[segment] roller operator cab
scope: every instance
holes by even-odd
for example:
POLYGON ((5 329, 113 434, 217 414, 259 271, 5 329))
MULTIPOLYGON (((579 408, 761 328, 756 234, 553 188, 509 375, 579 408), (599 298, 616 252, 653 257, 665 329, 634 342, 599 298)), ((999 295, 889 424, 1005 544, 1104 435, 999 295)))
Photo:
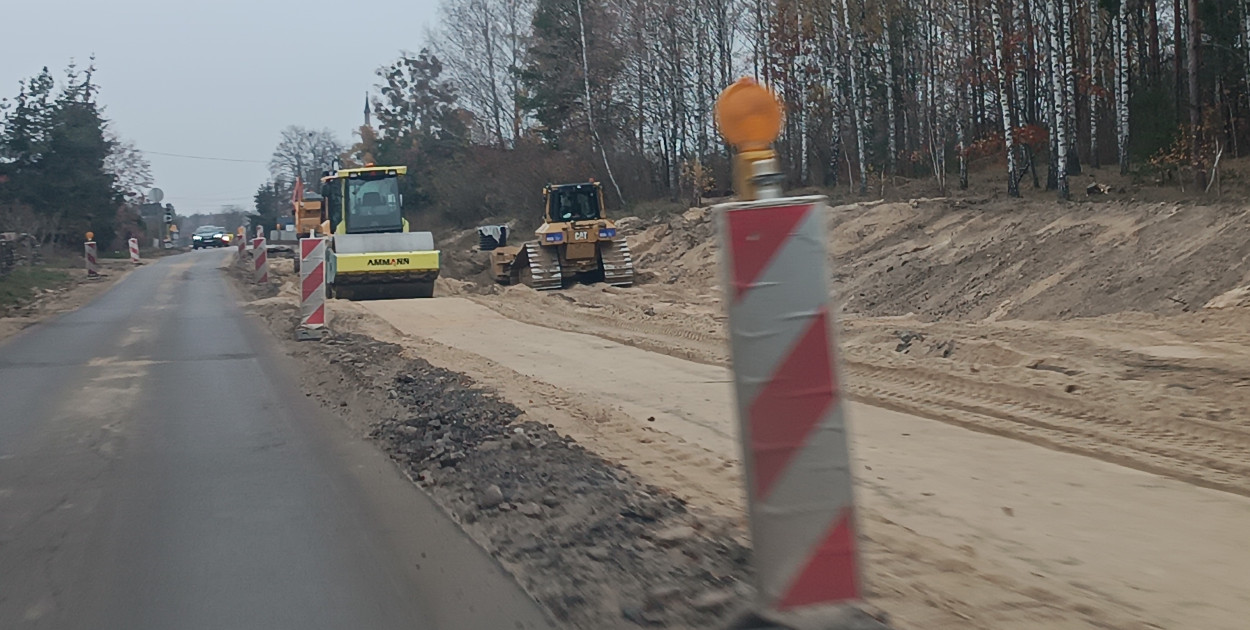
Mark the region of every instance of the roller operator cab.
POLYGON ((406 175, 406 167, 398 166, 381 167, 369 166, 364 168, 340 169, 322 178, 321 204, 323 221, 321 231, 331 235, 327 256, 327 292, 330 296, 345 299, 431 298, 440 269, 440 252, 435 249, 433 234, 429 232, 412 232, 403 214, 399 178, 406 175))
MULTIPOLYGON (((632 257, 624 237, 618 234, 615 223, 607 217, 601 185, 596 181, 575 184, 549 185, 544 188, 544 222, 535 232, 536 240, 517 246, 506 246, 506 236, 499 238, 491 237, 498 246, 491 251, 492 270, 498 281, 505 284, 524 284, 540 290, 559 289, 571 282, 603 282, 615 286, 632 286, 634 279, 632 257)), ((498 225, 479 228, 493 235, 506 234, 498 225)))

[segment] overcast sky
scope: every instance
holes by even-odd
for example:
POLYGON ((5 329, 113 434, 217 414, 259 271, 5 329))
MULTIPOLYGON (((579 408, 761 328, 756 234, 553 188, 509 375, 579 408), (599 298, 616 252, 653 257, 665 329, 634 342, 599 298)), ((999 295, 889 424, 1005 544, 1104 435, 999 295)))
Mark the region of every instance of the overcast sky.
POLYGON ((215 210, 229 203, 251 208, 252 192, 267 178, 267 162, 282 128, 289 124, 331 129, 346 143, 362 121, 365 94, 375 83, 374 70, 397 57, 401 50, 419 51, 437 17, 438 0, 372 0, 368 2, 246 0, 42 0, 5 2, 0 14, 8 27, 0 38, 0 96, 12 98, 18 90, 18 80, 35 75, 46 64, 58 75, 72 57, 82 66, 95 54, 102 102, 115 130, 148 153, 157 184, 181 214, 215 210), (254 161, 249 164, 162 156, 155 152, 254 161))

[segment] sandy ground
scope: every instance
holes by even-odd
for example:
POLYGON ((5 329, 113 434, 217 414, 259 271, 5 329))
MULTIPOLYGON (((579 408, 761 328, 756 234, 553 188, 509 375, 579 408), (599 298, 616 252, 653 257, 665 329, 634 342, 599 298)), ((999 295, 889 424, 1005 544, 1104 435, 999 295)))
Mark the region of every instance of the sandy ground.
POLYGON ((0 341, 12 336, 24 329, 54 315, 74 310, 89 302, 106 291, 128 274, 134 267, 128 260, 100 259, 102 275, 101 279, 89 280, 85 277, 85 271, 77 269, 69 271, 74 282, 67 287, 47 292, 31 303, 23 306, 13 315, 0 317, 0 341))
MULTIPOLYGON (((1241 628, 1250 603, 1241 581, 1250 571, 1250 550, 1244 546, 1244 525, 1250 521, 1250 500, 1110 464, 867 405, 851 404, 850 415, 872 600, 905 627, 1157 627, 1241 628)), ((513 321, 467 299, 444 299, 335 305, 340 323, 356 308, 378 316, 417 343, 428 339, 443 348, 423 344, 421 354, 491 383, 510 399, 523 401, 530 417, 551 422, 589 448, 619 462, 649 481, 723 514, 741 516, 736 444, 726 369, 662 355, 588 335, 554 330, 513 321)))
MULTIPOLYGON (((1128 465, 1214 488, 1250 495, 1250 389, 1244 385, 1250 381, 1250 313, 1245 309, 1205 309, 1197 313, 1165 316, 1131 313, 1048 322, 1019 320, 926 322, 913 315, 889 317, 843 316, 840 342, 848 391, 856 400, 1128 465)), ((558 295, 541 295, 519 286, 492 296, 470 295, 472 299, 514 320, 563 330, 580 331, 659 353, 715 365, 728 365, 719 297, 685 293, 680 288, 654 285, 624 290, 577 286, 558 295)))

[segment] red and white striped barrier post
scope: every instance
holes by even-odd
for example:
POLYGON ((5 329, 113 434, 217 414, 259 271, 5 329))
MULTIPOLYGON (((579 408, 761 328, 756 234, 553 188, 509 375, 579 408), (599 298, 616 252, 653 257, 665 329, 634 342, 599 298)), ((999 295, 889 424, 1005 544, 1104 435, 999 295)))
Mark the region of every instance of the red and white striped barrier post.
POLYGON ((325 325, 325 302, 326 298, 325 269, 326 238, 302 238, 300 242, 300 281, 301 291, 300 324, 296 332, 297 340, 316 340, 322 337, 325 325))
POLYGON ((744 459, 757 585, 755 617, 788 627, 789 619, 845 615, 843 604, 860 597, 849 452, 837 376, 834 329, 827 270, 826 205, 823 196, 730 203, 717 208, 726 282, 733 374, 744 459))
POLYGON ((140 264, 140 256, 139 243, 137 238, 130 238, 128 242, 129 246, 130 259, 132 263, 136 265, 140 264))
POLYGON ((254 283, 259 284, 267 284, 269 281, 268 271, 267 248, 265 238, 256 238, 253 241, 254 283))
POLYGON ((96 278, 100 277, 97 249, 97 243, 93 241, 88 241, 84 244, 86 272, 88 278, 96 278))

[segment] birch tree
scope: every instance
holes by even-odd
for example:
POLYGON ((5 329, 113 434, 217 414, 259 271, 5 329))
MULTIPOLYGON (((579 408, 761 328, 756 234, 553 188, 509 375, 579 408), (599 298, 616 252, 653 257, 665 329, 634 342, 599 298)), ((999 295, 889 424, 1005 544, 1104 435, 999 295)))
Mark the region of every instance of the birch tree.
POLYGON ((1091 166, 1096 169, 1100 167, 1098 135, 1099 129, 1099 96, 1100 88, 1098 83, 1099 71, 1100 34, 1099 29, 1101 18, 1099 3, 1093 0, 1088 0, 1089 11, 1088 16, 1089 23, 1088 62, 1089 83, 1088 100, 1089 128, 1089 161, 1091 166))
POLYGON ((1055 162, 1058 194, 1060 199, 1067 200, 1070 196, 1067 172, 1067 165, 1069 102, 1067 97, 1068 87, 1066 64, 1067 55, 1060 34, 1067 26, 1063 20, 1064 15, 1061 6, 1065 0, 1045 0, 1048 6, 1050 23, 1048 30, 1051 50, 1050 59, 1053 79, 1052 90, 1056 113, 1054 120, 1054 139, 1053 145, 1058 150, 1055 162))
MULTIPOLYGON (((859 66, 862 59, 862 49, 863 43, 862 30, 852 28, 851 16, 852 0, 843 0, 843 23, 848 44, 849 62, 848 66, 851 96, 851 112, 856 139, 860 181, 859 182, 859 195, 867 194, 867 166, 865 136, 867 131, 865 122, 862 83, 862 70, 859 66)), ((862 26, 862 16, 863 0, 858 0, 861 20, 862 26)))
POLYGON ((1127 0, 1121 0, 1116 23, 1116 31, 1115 44, 1117 52, 1117 62, 1116 75, 1117 79, 1116 104, 1118 127, 1117 133, 1119 164, 1121 175, 1127 175, 1129 171, 1129 87, 1129 71, 1128 21, 1129 15, 1127 0))
POLYGON ((1001 17, 1001 4, 990 7, 991 29, 994 40, 995 70, 998 86, 998 96, 1007 162, 1008 194, 1012 197, 1020 197, 1015 153, 1014 130, 1012 123, 1011 100, 1009 91, 1012 84, 1008 78, 1009 68, 1007 64, 1006 46, 1001 17))

